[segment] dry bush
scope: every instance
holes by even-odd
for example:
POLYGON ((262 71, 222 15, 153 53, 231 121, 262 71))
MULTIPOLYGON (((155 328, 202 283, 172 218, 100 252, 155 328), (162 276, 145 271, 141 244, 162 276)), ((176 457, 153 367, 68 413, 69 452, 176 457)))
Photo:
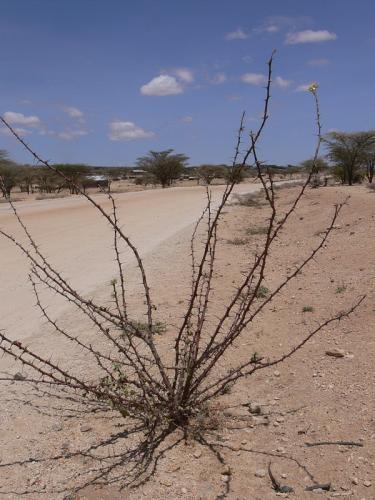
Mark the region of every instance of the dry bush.
POLYGON ((257 192, 255 193, 250 193, 240 194, 236 193, 232 195, 234 199, 236 204, 242 206, 254 208, 261 208, 267 204, 262 192, 257 192))
POLYGON ((275 184, 274 189, 277 191, 285 190, 290 189, 297 187, 303 187, 305 183, 305 181, 298 180, 296 181, 291 181, 275 184))
MULTIPOLYGON (((343 205, 335 205, 331 218, 314 249, 271 290, 265 287, 270 252, 279 234, 295 211, 310 182, 313 168, 286 211, 282 212, 276 203, 275 186, 271 174, 258 159, 257 144, 268 121, 273 57, 268 61, 268 76, 262 122, 256 132, 250 131, 245 153, 241 154, 244 139, 244 113, 241 120, 233 161, 233 169, 245 168, 250 159, 257 171, 262 190, 261 194, 242 197, 240 203, 252 207, 265 200, 268 206, 269 214, 262 244, 242 271, 232 294, 219 316, 211 314, 217 267, 218 224, 234 189, 235 179, 225 186, 220 203, 214 208, 207 188, 207 205, 196 225, 191 240, 191 272, 190 295, 180 324, 176 326, 166 346, 161 348, 155 335, 161 325, 155 321, 155 309, 145 267, 137 249, 126 234, 118 219, 115 198, 108 192, 113 211, 107 212, 89 195, 76 186, 78 190, 108 223, 113 233, 113 245, 118 274, 111 284, 113 301, 104 305, 82 295, 49 260, 42 252, 18 214, 14 204, 8 200, 28 241, 26 246, 2 229, 0 233, 19 249, 30 263, 30 280, 40 312, 53 328, 55 334, 69 340, 97 365, 96 376, 80 377, 0 331, 0 350, 26 369, 27 376, 17 378, 17 383, 30 384, 38 390, 44 387, 45 395, 80 404, 82 418, 91 411, 112 418, 114 413, 124 420, 125 429, 92 447, 81 451, 82 455, 93 460, 96 465, 87 472, 74 475, 76 492, 90 484, 118 484, 122 487, 138 485, 154 475, 160 460, 173 448, 189 439, 209 448, 222 465, 226 462, 213 440, 212 429, 221 425, 214 411, 223 395, 234 389, 239 380, 275 366, 291 357, 326 326, 347 316, 360 305, 362 297, 347 311, 339 312, 298 337, 294 346, 275 358, 255 352, 237 365, 225 363, 237 340, 254 334, 253 322, 271 302, 316 256, 324 247, 343 205), (89 321, 99 343, 86 343, 73 331, 65 329, 53 318, 41 299, 40 288, 46 288, 64 299, 89 321), (136 263, 143 291, 145 321, 139 322, 129 306, 126 270, 121 260, 123 248, 129 248, 136 263), (99 347, 104 340, 107 348, 99 347), (203 243, 198 237, 203 232, 203 243)), ((54 167, 44 160, 1 118, 3 123, 34 157, 37 161, 53 171, 54 167)), ((311 91, 317 111, 317 142, 314 160, 318 159, 321 137, 318 97, 315 86, 311 91)), ((219 498, 226 496, 230 488, 230 473, 219 498)), ((63 455, 50 457, 56 461, 67 457, 63 455)), ((5 381, 15 381, 10 377, 3 377, 5 381)), ((65 173, 55 172, 65 179, 65 173)), ((1 467, 13 466, 10 462, 1 467)))

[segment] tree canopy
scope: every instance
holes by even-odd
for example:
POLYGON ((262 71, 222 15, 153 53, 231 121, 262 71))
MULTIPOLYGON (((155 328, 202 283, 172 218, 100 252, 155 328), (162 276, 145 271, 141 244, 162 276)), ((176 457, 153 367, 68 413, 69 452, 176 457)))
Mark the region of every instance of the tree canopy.
POLYGON ((324 141, 328 150, 327 158, 334 164, 336 175, 340 178, 342 182, 350 185, 361 180, 362 176, 362 171, 370 154, 374 154, 375 144, 375 130, 365 131, 352 133, 338 132, 331 132, 325 136, 324 141))
POLYGON ((17 164, 9 159, 7 151, 3 150, 0 150, 0 191, 4 197, 10 196, 12 190, 17 184, 17 177, 19 172, 17 164))
POLYGON ((186 155, 173 153, 174 149, 169 149, 164 151, 151 151, 145 156, 138 158, 137 163, 138 167, 145 170, 153 176, 157 182, 161 184, 163 188, 171 186, 174 180, 178 179, 183 172, 189 158, 186 155))
POLYGON ((221 178, 225 176, 225 166, 215 165, 204 164, 206 165, 201 165, 197 170, 199 178, 203 179, 203 180, 206 184, 210 185, 215 178, 221 178))

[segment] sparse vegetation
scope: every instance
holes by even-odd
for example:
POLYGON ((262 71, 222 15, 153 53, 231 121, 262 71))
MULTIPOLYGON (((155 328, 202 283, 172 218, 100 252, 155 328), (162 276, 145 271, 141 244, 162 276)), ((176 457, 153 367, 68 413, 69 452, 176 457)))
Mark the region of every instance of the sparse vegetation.
POLYGON ((238 184, 242 182, 245 178, 245 170, 246 166, 241 164, 239 165, 233 165, 225 170, 224 174, 224 178, 225 178, 228 184, 238 184))
POLYGON ((265 205, 267 203, 262 195, 262 193, 256 192, 257 193, 237 194, 237 192, 234 196, 235 199, 237 204, 243 206, 258 208, 265 205))
POLYGON ((251 226, 253 227, 249 227, 246 231, 246 234, 249 235, 253 236, 254 235, 262 235, 267 234, 268 230, 268 227, 266 226, 261 226, 255 227, 257 226, 251 226))
POLYGON ((371 131, 351 133, 339 132, 331 132, 325 136, 324 141, 328 150, 327 158, 334 164, 334 176, 343 184, 349 184, 350 186, 362 180, 365 175, 365 168, 374 153, 375 141, 375 131, 371 131))
MULTIPOLYGON (((24 255, 30 264, 30 281, 38 308, 55 333, 70 341, 96 364, 97 374, 91 377, 77 375, 71 370, 0 331, 0 350, 27 369, 28 375, 17 381, 49 388, 51 398, 55 396, 81 406, 82 418, 92 412, 111 418, 114 412, 124 420, 118 435, 110 437, 94 447, 110 453, 98 456, 86 451, 83 457, 98 460, 87 476, 77 476, 76 492, 89 484, 120 483, 121 487, 138 485, 148 480, 155 472, 159 462, 172 449, 189 440, 194 440, 214 455, 222 467, 226 463, 210 430, 220 427, 214 409, 222 395, 235 388, 237 382, 278 365, 290 357, 327 326, 351 314, 362 303, 363 297, 344 312, 339 312, 316 325, 282 352, 271 358, 267 352, 257 354, 228 366, 225 361, 241 338, 251 335, 254 322, 272 301, 316 256, 325 246, 343 205, 336 205, 329 223, 320 240, 282 280, 272 291, 265 286, 270 253, 281 231, 290 220, 311 181, 314 170, 310 172, 287 211, 282 213, 277 206, 272 176, 258 159, 258 143, 268 119, 273 57, 268 61, 268 75, 263 115, 258 131, 249 133, 249 142, 243 154, 244 116, 240 124, 232 169, 219 203, 213 207, 209 193, 206 209, 197 223, 191 241, 191 273, 190 294, 180 322, 174 326, 164 352, 154 333, 164 332, 164 323, 155 320, 155 306, 142 257, 120 223, 115 198, 108 192, 111 210, 107 211, 79 185, 68 178, 65 172, 51 165, 32 150, 2 117, 2 122, 36 159, 87 199, 105 219, 112 230, 114 255, 118 277, 111 282, 113 301, 108 305, 82 295, 49 260, 28 230, 8 195, 8 200, 27 242, 23 243, 1 228, 0 234, 15 245, 24 255), (236 183, 240 181, 249 159, 254 163, 268 209, 267 236, 251 262, 241 274, 219 316, 212 314, 217 265, 218 229, 221 216, 236 183), (44 304, 44 294, 46 290, 58 295, 77 309, 89 323, 101 341, 98 345, 83 341, 74 331, 59 325, 44 304), (141 306, 146 319, 142 322, 129 305, 126 272, 121 256, 125 248, 130 251, 136 264, 142 288, 141 306), (119 451, 112 452, 112 444, 124 443, 119 451), (196 236, 204 226, 202 244, 196 236)), ((170 150, 140 158, 140 164, 158 178, 163 187, 170 186, 187 159, 184 155, 173 155, 170 150)), ((316 106, 318 137, 314 160, 318 158, 321 139, 319 107, 316 86, 310 90, 316 106)), ((223 491, 218 498, 224 498, 230 490, 231 472, 227 473, 223 491)), ((13 376, 2 379, 14 382, 13 376)))
POLYGON ((227 240, 227 243, 232 245, 237 246, 244 245, 248 243, 248 240, 243 238, 237 237, 236 238, 229 240, 227 240))
POLYGON ((256 298, 265 298, 270 295, 270 290, 265 286, 264 285, 260 285, 256 291, 256 298))
POLYGON ((223 178, 225 177, 225 167, 216 165, 201 165, 197 170, 199 178, 203 180, 205 184, 210 185, 213 181, 214 179, 223 178))
POLYGON ((5 198, 10 196, 12 191, 17 184, 18 169, 14 162, 12 162, 8 157, 8 153, 4 150, 0 150, 0 178, 1 182, 0 187, 0 191, 3 197, 5 198))
POLYGON ((302 309, 303 314, 304 313, 309 312, 314 312, 314 308, 311 306, 304 306, 302 309))
POLYGON ((160 184, 164 188, 171 186, 173 182, 179 178, 183 172, 188 159, 187 155, 181 154, 173 154, 173 149, 158 152, 156 151, 150 151, 147 156, 140 157, 137 161, 137 166, 142 169, 148 172, 148 174, 154 178, 156 182, 160 184))

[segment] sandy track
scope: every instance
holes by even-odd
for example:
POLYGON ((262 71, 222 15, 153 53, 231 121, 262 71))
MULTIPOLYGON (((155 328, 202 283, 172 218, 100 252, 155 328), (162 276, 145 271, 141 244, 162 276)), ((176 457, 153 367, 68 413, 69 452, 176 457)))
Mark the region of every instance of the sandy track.
MULTIPOLYGON (((308 471, 321 483, 332 482, 332 491, 324 494, 324 498, 347 497, 366 500, 375 499, 374 470, 374 351, 374 261, 374 197, 364 186, 325 188, 307 191, 298 209, 276 243, 270 257, 266 283, 271 291, 317 243, 332 214, 333 204, 351 197, 344 208, 326 247, 272 304, 235 345, 224 362, 227 367, 249 358, 255 351, 273 358, 294 345, 319 323, 342 310, 347 310, 360 295, 368 294, 365 302, 350 319, 331 324, 293 357, 282 364, 240 382, 220 403, 231 408, 233 418, 225 418, 222 428, 212 434, 214 440, 237 448, 241 446, 272 453, 272 470, 281 482, 295 488, 294 499, 311 499, 317 495, 304 490, 311 482, 308 471), (363 447, 330 446, 307 448, 305 442, 349 440, 363 443, 363 447), (243 402, 259 402, 264 415, 256 416, 249 427, 241 418, 250 415, 243 402), (326 355, 326 350, 341 349, 345 355, 341 359, 326 355), (305 469, 286 457, 296 458, 305 469)), ((0 396, 0 498, 16 500, 25 488, 34 491, 28 498, 35 500, 63 500, 74 484, 66 478, 78 471, 89 471, 96 465, 82 457, 47 460, 52 455, 86 449, 117 431, 117 420, 98 419, 95 415, 72 419, 68 410, 60 411, 56 402, 36 394, 23 384, 4 384, 0 396), (5 465, 31 458, 36 459, 18 467, 5 465), (60 494, 55 491, 62 485, 67 490, 60 494), (82 424, 92 429, 83 431, 82 424)), ((185 306, 180 300, 189 292, 190 265, 188 257, 191 224, 203 203, 203 193, 194 188, 189 192, 172 190, 141 196, 120 196, 120 210, 145 259, 156 309, 154 318, 164 320, 169 328, 156 338, 161 353, 167 356, 174 333, 174 326, 185 306)), ((89 291, 90 282, 100 298, 108 296, 108 286, 103 282, 111 277, 114 270, 106 226, 77 198, 23 208, 27 222, 37 231, 40 224, 42 243, 53 261, 59 262, 77 285, 89 291), (60 210, 73 202, 80 210, 60 210), (67 255, 79 257, 66 265, 67 255), (42 215, 32 211, 39 207, 43 208, 42 215)), ((211 500, 221 491, 221 468, 210 450, 191 442, 172 451, 160 462, 157 475, 140 489, 120 492, 113 486, 87 488, 74 498, 82 500, 164 499, 211 500)), ((269 214, 265 207, 252 208, 237 206, 226 212, 221 225, 216 284, 211 307, 215 317, 226 300, 236 277, 248 262, 249 251, 255 250, 265 236, 249 233, 249 228, 263 227, 269 214), (236 238, 247 244, 232 244, 236 238)), ((270 456, 256 453, 222 451, 232 471, 231 491, 227 500, 273 500, 277 496, 266 473, 270 456)), ((52 350, 53 360, 86 378, 95 367, 90 356, 51 334, 48 326, 38 327, 40 320, 37 313, 34 325, 26 321, 24 333, 27 345, 44 354, 52 350)), ((8 307, 23 292, 32 312, 32 295, 21 288, 26 279, 17 267, 23 259, 7 246, 7 262, 16 262, 10 270, 24 281, 20 284, 8 278, 8 287, 18 286, 18 292, 8 290, 8 307)), ((69 307, 59 318, 69 330, 86 340, 94 340, 95 334, 69 307)), ((277 202, 283 213, 297 194, 293 189, 278 192, 277 202)), ((2 213, 0 221, 15 230, 14 221, 2 213)), ((20 329, 24 312, 21 308, 18 318, 11 318, 20 329)), ((20 369, 11 362, 7 371, 11 374, 20 369)), ((7 370, 3 357, 0 370, 7 370)), ((0 312, 6 311, 2 302, 0 312)), ((6 247, 0 239, 3 252, 6 247)), ((132 265, 128 274, 134 274, 132 265)))
MULTIPOLYGON (((21 202, 17 204, 18 211, 37 242, 53 264, 67 276, 81 293, 90 293, 95 291, 99 284, 110 281, 115 271, 110 230, 103 217, 82 197, 71 197, 62 199, 21 202)), ((152 252, 157 246, 196 221, 206 203, 204 187, 196 187, 159 189, 115 195, 118 207, 118 213, 125 231, 136 244, 142 256, 152 252)), ((28 268, 26 260, 10 241, 0 237, 0 328, 6 330, 11 337, 21 340, 32 337, 42 324, 39 311, 35 308, 30 285, 27 278, 28 268)), ((0 207, 0 228, 25 240, 14 216, 7 205, 3 203, 0 207)), ((258 185, 244 184, 235 187, 235 192, 247 192, 257 190, 258 185)), ((105 209, 110 210, 110 204, 104 195, 96 195, 96 199, 105 209)), ((214 203, 218 200, 223 188, 215 185, 212 190, 214 203)), ((124 260, 131 265, 130 255, 124 255, 124 260)))

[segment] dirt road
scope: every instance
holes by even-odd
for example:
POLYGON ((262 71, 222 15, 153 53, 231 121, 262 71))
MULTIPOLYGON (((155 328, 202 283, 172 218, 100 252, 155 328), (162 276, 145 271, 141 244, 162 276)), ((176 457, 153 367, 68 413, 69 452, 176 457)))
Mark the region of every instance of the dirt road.
MULTIPOLYGON (((228 500, 272 500, 277 497, 267 472, 270 459, 276 480, 295 489, 294 498, 309 500, 317 495, 304 489, 316 481, 320 484, 331 483, 331 492, 320 493, 326 498, 347 497, 363 500, 374 500, 375 491, 374 353, 374 243, 375 225, 374 194, 362 186, 350 187, 334 186, 308 190, 271 252, 265 284, 272 291, 318 243, 331 218, 334 204, 348 199, 326 246, 272 303, 236 342, 221 366, 230 368, 258 352, 272 359, 296 345, 319 324, 350 308, 361 296, 367 296, 360 308, 348 318, 332 323, 285 362, 241 381, 211 407, 219 425, 206 435, 224 447, 220 449, 232 473, 228 500), (248 402, 260 407, 261 414, 249 417, 248 402), (306 443, 331 442, 331 446, 306 447, 306 443), (333 445, 341 441, 358 443, 354 446, 333 445), (341 352, 341 358, 326 354, 335 350, 341 352)), ((89 476, 98 464, 78 454, 119 431, 119 419, 78 414, 74 417, 68 401, 61 402, 34 391, 29 385, 12 382, 2 384, 0 394, 0 498, 15 500, 26 491, 30 500, 85 500, 192 499, 213 500, 222 490, 222 468, 211 450, 192 440, 171 451, 160 461, 156 475, 138 490, 118 491, 116 485, 92 486, 72 496, 71 490, 83 472, 89 476)), ((119 211, 126 229, 141 251, 149 277, 156 317, 168 326, 167 331, 155 337, 159 351, 166 357, 174 344, 175 326, 184 310, 183 300, 190 291, 190 262, 188 257, 192 224, 204 206, 204 190, 196 187, 118 195, 119 211)), ((108 283, 115 271, 110 233, 104 221, 79 198, 19 204, 20 212, 52 262, 61 268, 79 290, 105 301, 110 294, 108 283)), ((96 368, 92 358, 76 346, 51 333, 52 328, 42 324, 25 274, 27 268, 22 257, 10 244, 1 239, 0 328, 7 326, 7 335, 24 340, 27 346, 80 377, 89 378, 96 368)), ((211 306, 211 316, 217 318, 240 273, 248 264, 249 255, 262 244, 264 226, 269 216, 268 208, 261 204, 257 208, 237 206, 225 211, 219 236, 217 271, 211 306)), ((94 328, 70 307, 62 304, 58 322, 87 343, 100 342, 94 328)), ((0 361, 0 376, 31 371, 3 357, 0 361)), ((297 192, 292 189, 277 193, 277 202, 282 214, 293 203, 297 192)), ((0 208, 0 227, 20 234, 14 221, 3 204, 0 208)), ((53 295, 46 300, 54 314, 61 305, 53 295)), ((128 277, 135 278, 134 265, 129 265, 128 277)), ((240 191, 250 191, 255 186, 241 185, 240 191)), ((143 318, 131 307, 134 319, 143 318)), ((214 195, 218 199, 220 188, 215 188, 214 195)), ((116 453, 110 446, 109 455, 116 453)))
MULTIPOLYGON (((16 203, 19 213, 35 239, 52 263, 68 277, 81 293, 92 293, 98 285, 111 280, 115 271, 111 232, 103 217, 82 197, 69 197, 69 198, 16 203)), ((204 187, 173 188, 165 190, 159 189, 115 195, 118 207, 118 214, 126 233, 134 241, 142 256, 152 251, 159 244, 195 222, 204 208, 206 201, 204 187)), ((0 237, 0 328, 6 330, 9 335, 20 340, 32 337, 41 325, 40 313, 34 306, 35 302, 27 276, 28 272, 28 265, 23 255, 12 243, 0 237)), ((0 209, 0 228, 26 241, 21 229, 7 204, 1 204, 0 209)), ((253 191, 259 189, 259 185, 249 184, 242 184, 235 187, 235 192, 240 193, 253 191)), ((94 198, 107 210, 111 210, 110 203, 104 195, 98 195, 94 198)), ((212 190, 213 202, 218 202, 223 186, 214 186, 212 190)), ((125 255, 123 259, 131 265, 130 255, 125 255)))

